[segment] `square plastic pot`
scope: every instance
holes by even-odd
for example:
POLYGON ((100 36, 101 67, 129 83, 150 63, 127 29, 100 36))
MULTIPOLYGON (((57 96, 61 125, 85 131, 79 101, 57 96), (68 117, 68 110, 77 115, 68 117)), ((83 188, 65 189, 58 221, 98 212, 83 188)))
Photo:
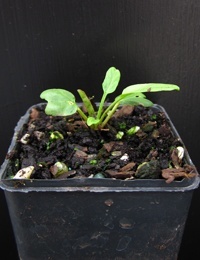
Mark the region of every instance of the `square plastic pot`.
MULTIPOLYGON (((61 260, 72 259, 104 259, 108 260, 119 259, 131 259, 144 260, 177 259, 182 237, 194 190, 199 186, 199 176, 189 179, 185 179, 168 184, 163 180, 133 180, 129 181, 106 179, 77 179, 55 180, 11 180, 5 179, 9 168, 9 160, 5 160, 0 171, 0 186, 4 191, 14 232, 20 259, 24 260, 41 259, 61 260)), ((28 120, 30 108, 24 116, 18 121, 9 151, 16 147, 16 135, 28 120)), ((154 108, 164 112, 168 118, 175 136, 180 137, 163 107, 155 104, 154 108)), ((186 149, 186 160, 188 164, 194 166, 188 154, 186 149)))

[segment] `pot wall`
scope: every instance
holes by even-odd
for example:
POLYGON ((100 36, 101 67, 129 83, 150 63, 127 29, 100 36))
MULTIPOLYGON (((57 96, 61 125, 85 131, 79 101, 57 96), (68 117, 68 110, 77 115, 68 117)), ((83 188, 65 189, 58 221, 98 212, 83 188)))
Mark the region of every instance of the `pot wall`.
POLYGON ((8 203, 19 252, 20 259, 46 259, 59 260, 72 259, 96 259, 94 260, 106 259, 110 260, 117 259, 153 259, 157 260, 164 259, 176 260, 179 249, 183 231, 191 199, 192 191, 184 193, 156 192, 105 192, 101 193, 81 192, 32 192, 28 193, 14 192, 6 192, 6 198, 8 203))

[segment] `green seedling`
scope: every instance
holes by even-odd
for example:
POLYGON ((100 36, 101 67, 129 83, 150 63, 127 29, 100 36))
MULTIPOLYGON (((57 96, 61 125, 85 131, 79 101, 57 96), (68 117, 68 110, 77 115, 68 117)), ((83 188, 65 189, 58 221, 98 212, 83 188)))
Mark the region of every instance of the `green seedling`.
POLYGON ((126 123, 125 122, 121 122, 119 125, 119 127, 121 130, 126 129, 126 123))
POLYGON ((120 140, 120 138, 121 140, 124 135, 124 132, 123 131, 119 131, 116 135, 116 138, 120 140))
POLYGON ((133 135, 139 131, 140 129, 140 127, 139 126, 135 126, 131 128, 127 131, 128 136, 129 135, 133 135))
POLYGON ((110 67, 106 73, 104 80, 102 84, 103 94, 99 105, 97 111, 96 111, 89 98, 83 90, 79 89, 77 90, 80 97, 87 111, 87 113, 84 112, 75 101, 75 96, 70 92, 64 89, 47 89, 41 93, 40 97, 48 102, 45 111, 47 115, 58 116, 69 116, 75 114, 77 111, 81 117, 86 123, 89 127, 96 130, 105 128, 108 122, 118 108, 119 106, 128 105, 134 105, 132 106, 142 105, 146 107, 149 107, 153 105, 151 101, 147 99, 143 92, 152 92, 165 91, 180 90, 178 86, 173 84, 153 83, 137 84, 126 87, 119 96, 118 96, 105 108, 105 104, 107 96, 115 91, 119 83, 120 79, 120 71, 114 67, 110 67))
POLYGON ((63 135, 58 131, 54 131, 52 132, 51 132, 49 140, 52 141, 54 141, 60 139, 64 139, 63 135))
POLYGON ((50 133, 49 142, 48 140, 47 147, 47 151, 49 149, 51 144, 57 140, 60 139, 64 139, 63 135, 58 131, 54 131, 50 133))
POLYGON ((91 159, 89 163, 92 165, 97 165, 98 161, 94 159, 92 161, 91 159))
POLYGON ((156 120, 157 118, 157 117, 154 113, 151 117, 151 120, 156 120))

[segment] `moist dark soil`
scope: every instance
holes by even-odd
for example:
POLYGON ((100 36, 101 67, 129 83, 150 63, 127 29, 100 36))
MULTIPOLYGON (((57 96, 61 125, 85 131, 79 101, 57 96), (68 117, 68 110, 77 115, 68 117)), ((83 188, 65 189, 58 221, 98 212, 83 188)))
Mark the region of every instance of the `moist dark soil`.
POLYGON ((138 178, 165 178, 168 183, 176 179, 180 180, 184 177, 193 177, 195 171, 192 166, 187 165, 184 158, 180 158, 178 147, 184 147, 183 143, 173 134, 169 122, 164 113, 154 108, 145 108, 141 106, 133 107, 123 107, 117 112, 109 122, 105 129, 101 130, 90 130, 77 114, 69 117, 57 117, 47 116, 44 111, 45 105, 37 106, 31 110, 29 120, 18 134, 17 139, 17 146, 6 157, 11 160, 10 171, 16 173, 20 170, 27 169, 31 166, 32 171, 30 179, 77 178, 111 178, 127 180, 138 178), (136 126, 139 130, 135 133, 130 134, 128 130, 136 126))

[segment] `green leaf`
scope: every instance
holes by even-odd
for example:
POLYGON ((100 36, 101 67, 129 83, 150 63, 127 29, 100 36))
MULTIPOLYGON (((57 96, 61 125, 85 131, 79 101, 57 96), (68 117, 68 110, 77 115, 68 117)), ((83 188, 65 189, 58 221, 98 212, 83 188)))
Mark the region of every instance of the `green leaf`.
POLYGON ((106 75, 104 80, 102 84, 103 89, 104 93, 109 94, 109 93, 113 93, 116 89, 119 83, 120 79, 120 71, 115 68, 116 67, 111 67, 111 69, 110 67, 106 73, 106 75))
POLYGON ((140 92, 136 93, 128 93, 122 94, 116 97, 115 100, 115 101, 119 101, 126 98, 130 97, 131 98, 140 98, 138 97, 142 98, 145 98, 146 96, 142 93, 138 93, 140 92))
POLYGON ((40 96, 41 99, 45 99, 48 102, 45 110, 46 114, 56 116, 66 116, 74 114, 77 110, 78 107, 75 102, 75 98, 73 94, 70 92, 66 90, 62 89, 49 89, 44 91, 43 91, 40 96))
POLYGON ((89 126, 97 124, 101 121, 100 120, 93 117, 88 117, 87 122, 88 127, 89 126))
POLYGON ((120 101, 120 105, 134 105, 132 106, 143 105, 145 107, 149 107, 153 105, 153 103, 149 100, 145 98, 136 97, 128 96, 127 97, 120 101))
POLYGON ((137 84, 129 86, 124 89, 122 93, 125 94, 125 93, 140 92, 152 92, 165 91, 180 90, 180 88, 176 85, 172 84, 158 83, 146 83, 144 84, 137 84))
POLYGON ((104 80, 102 84, 103 90, 104 92, 100 102, 99 108, 97 113, 97 117, 99 120, 102 114, 103 108, 106 98, 108 94, 114 92, 116 89, 118 85, 120 78, 120 71, 115 68, 116 67, 110 67, 107 72, 104 80))

